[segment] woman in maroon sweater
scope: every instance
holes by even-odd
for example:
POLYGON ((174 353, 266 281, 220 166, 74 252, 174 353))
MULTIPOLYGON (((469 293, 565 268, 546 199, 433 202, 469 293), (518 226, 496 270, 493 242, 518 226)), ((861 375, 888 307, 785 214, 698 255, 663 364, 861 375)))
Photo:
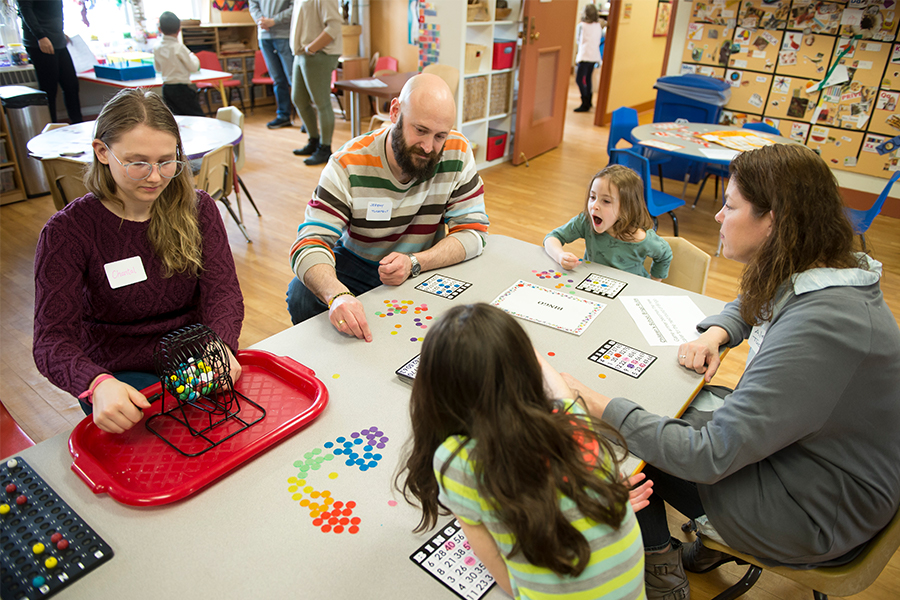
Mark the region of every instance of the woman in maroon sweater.
POLYGON ((159 95, 129 88, 120 92, 104 107, 98 119, 93 143, 94 159, 84 179, 90 193, 57 212, 43 228, 36 252, 35 279, 34 359, 39 370, 56 386, 84 399, 81 405, 103 431, 121 433, 140 421, 148 402, 140 390, 155 381, 152 353, 161 337, 177 328, 201 322, 217 333, 228 347, 232 381, 239 379, 241 369, 234 357, 244 314, 243 301, 224 225, 214 201, 204 191, 194 190, 191 171, 185 162, 177 123, 159 95))

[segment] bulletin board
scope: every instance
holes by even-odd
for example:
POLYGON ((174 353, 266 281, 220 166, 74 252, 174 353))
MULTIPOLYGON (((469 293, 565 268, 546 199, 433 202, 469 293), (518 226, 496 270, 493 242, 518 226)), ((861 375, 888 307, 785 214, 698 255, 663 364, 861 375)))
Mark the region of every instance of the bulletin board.
POLYGON ((692 3, 680 72, 706 74, 731 84, 731 98, 724 108, 721 123, 735 125, 763 121, 778 128, 784 136, 802 142, 820 153, 832 168, 887 178, 900 168, 900 150, 880 155, 875 148, 884 142, 900 135, 900 53, 898 0, 696 0, 692 3))

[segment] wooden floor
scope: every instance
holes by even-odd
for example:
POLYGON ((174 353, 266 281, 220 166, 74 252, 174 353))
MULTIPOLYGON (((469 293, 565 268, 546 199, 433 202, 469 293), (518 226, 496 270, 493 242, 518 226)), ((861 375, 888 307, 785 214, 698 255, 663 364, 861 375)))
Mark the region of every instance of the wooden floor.
MULTIPOLYGON (((296 127, 270 131, 264 127, 275 111, 268 107, 246 117, 246 162, 241 175, 263 215, 257 218, 245 197, 243 204, 246 226, 253 243, 248 245, 226 212, 222 209, 246 304, 246 315, 239 345, 246 347, 291 326, 284 299, 287 284, 292 276, 288 263, 288 251, 322 167, 307 167, 290 150, 304 145, 308 138, 296 127)), ((37 442, 68 430, 83 417, 75 399, 55 388, 35 370, 31 354, 34 294, 33 285, 33 259, 40 228, 55 211, 49 196, 0 207, 0 398, 25 431, 37 442)), ((513 167, 508 163, 482 171, 492 232, 540 244, 545 234, 581 211, 589 178, 607 162, 606 145, 608 129, 593 127, 591 113, 568 113, 562 146, 530 161, 530 166, 513 167)), ((900 220, 883 217, 876 219, 866 238, 874 256, 885 264, 882 290, 896 317, 900 318, 900 220)), ((716 250, 719 229, 713 217, 721 200, 713 200, 712 186, 707 186, 696 210, 685 207, 677 210, 681 235, 712 255, 716 250)), ((706 294, 724 300, 734 299, 741 266, 731 261, 713 257, 706 294)), ((747 600, 811 598, 811 592, 778 576, 765 572, 757 586, 744 596, 747 600)), ((707 600, 736 580, 742 570, 732 565, 705 575, 691 576, 694 600, 707 600)), ((872 588, 852 598, 870 600, 895 600, 900 589, 900 557, 898 553, 872 588)), ((714 382, 733 387, 738 382, 747 353, 740 347, 729 354, 714 382)), ((338 117, 333 147, 337 147, 350 138, 350 125, 338 117)), ((660 218, 660 234, 672 235, 672 220, 666 215, 660 218)), ((569 93, 569 111, 581 101, 574 83, 569 93)), ((666 192, 680 194, 682 183, 666 179, 666 192)), ((688 186, 689 199, 696 193, 697 185, 688 186)), ((641 114, 641 123, 650 121, 651 113, 641 114)))

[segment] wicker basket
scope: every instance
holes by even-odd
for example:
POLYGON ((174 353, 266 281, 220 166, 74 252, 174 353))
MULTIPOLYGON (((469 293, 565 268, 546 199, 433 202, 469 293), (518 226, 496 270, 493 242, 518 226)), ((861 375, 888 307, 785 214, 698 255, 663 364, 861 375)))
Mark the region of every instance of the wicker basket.
POLYGON ((512 9, 510 8, 495 8, 495 20, 499 21, 504 20, 510 16, 512 9))
POLYGON ((487 46, 476 44, 466 43, 465 68, 465 74, 480 72, 482 60, 487 50, 487 46))
POLYGON ((480 119, 486 117, 488 80, 487 76, 465 78, 464 94, 463 117, 464 122, 480 119))
POLYGON ((509 88, 511 77, 511 72, 496 73, 491 76, 491 89, 490 96, 489 115, 493 116, 505 114, 509 111, 509 88))
POLYGON ((474 21, 489 21, 489 14, 486 4, 478 2, 480 3, 470 4, 467 7, 467 21, 471 22, 474 21))

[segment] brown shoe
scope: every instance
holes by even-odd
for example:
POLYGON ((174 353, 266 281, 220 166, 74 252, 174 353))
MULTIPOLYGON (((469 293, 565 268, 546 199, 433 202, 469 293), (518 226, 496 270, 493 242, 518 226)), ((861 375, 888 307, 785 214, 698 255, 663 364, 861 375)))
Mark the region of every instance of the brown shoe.
POLYGON ((671 549, 665 553, 645 554, 645 579, 646 593, 648 600, 690 600, 690 587, 682 565, 682 543, 674 538, 671 541, 671 549))
POLYGON ((685 570, 695 573, 706 573, 726 563, 731 562, 737 559, 729 554, 714 550, 703 545, 699 537, 683 548, 682 564, 685 570))

